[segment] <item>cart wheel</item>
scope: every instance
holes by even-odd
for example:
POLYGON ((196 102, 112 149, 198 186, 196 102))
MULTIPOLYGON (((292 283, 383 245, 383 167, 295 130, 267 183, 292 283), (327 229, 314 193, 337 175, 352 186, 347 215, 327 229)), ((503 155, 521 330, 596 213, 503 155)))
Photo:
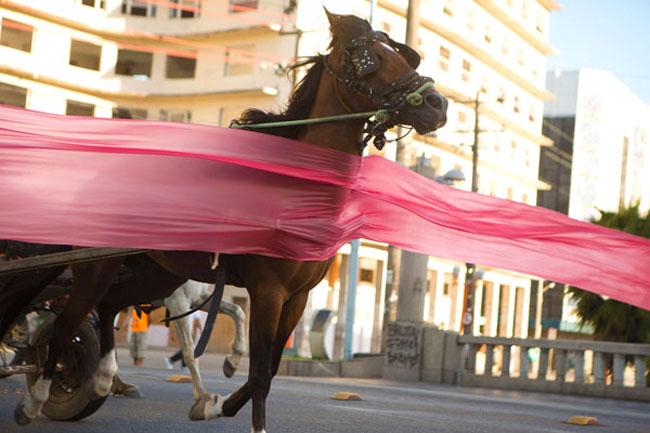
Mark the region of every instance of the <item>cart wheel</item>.
MULTIPOLYGON (((73 336, 72 342, 60 357, 54 376, 48 401, 43 406, 42 413, 52 420, 69 421, 76 421, 91 415, 98 410, 108 397, 107 396, 94 400, 87 399, 86 388, 86 382, 91 379, 99 361, 100 348, 96 331, 89 321, 85 320, 73 336)), ((28 364, 44 365, 49 341, 53 331, 55 318, 52 318, 44 323, 35 333, 32 345, 34 349, 25 351, 25 357, 28 364), (40 362, 36 357, 41 356, 40 362)), ((30 390, 37 380, 40 373, 27 374, 27 384, 30 390)))

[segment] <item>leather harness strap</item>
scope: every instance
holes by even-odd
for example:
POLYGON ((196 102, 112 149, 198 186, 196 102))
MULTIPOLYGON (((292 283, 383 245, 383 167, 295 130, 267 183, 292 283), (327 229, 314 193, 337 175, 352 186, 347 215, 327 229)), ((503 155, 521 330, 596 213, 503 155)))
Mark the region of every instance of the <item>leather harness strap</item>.
POLYGON ((212 331, 218 312, 224 292, 225 282, 225 270, 219 265, 216 272, 216 278, 215 289, 213 294, 204 328, 198 342, 195 347, 194 356, 196 358, 200 357, 206 347, 212 331))

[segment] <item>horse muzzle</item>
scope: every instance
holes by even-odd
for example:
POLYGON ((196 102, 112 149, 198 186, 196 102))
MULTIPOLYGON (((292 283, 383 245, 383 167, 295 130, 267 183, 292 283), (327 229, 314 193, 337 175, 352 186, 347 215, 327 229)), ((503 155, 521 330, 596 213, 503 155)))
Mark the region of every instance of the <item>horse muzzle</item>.
POLYGON ((447 118, 446 114, 448 105, 448 101, 431 86, 418 95, 420 97, 407 97, 407 102, 398 116, 398 122, 412 125, 418 134, 425 134, 437 130, 446 124, 447 118))

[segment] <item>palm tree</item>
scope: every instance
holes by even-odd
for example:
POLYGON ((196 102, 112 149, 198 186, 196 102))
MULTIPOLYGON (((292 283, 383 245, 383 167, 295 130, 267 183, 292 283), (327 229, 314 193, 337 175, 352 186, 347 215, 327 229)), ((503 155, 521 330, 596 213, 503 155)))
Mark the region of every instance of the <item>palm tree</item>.
MULTIPOLYGON (((594 334, 598 340, 641 343, 650 343, 650 312, 612 299, 606 299, 596 294, 571 287, 569 290, 577 304, 577 311, 581 325, 589 324, 595 329, 594 334)), ((621 209, 617 212, 601 212, 601 218, 594 223, 610 228, 619 230, 642 237, 650 238, 650 211, 644 216, 640 215, 638 203, 636 205, 621 209)))
MULTIPOLYGON (((637 343, 650 343, 650 312, 619 301, 604 298, 600 295, 572 287, 568 289, 576 303, 576 308, 581 327, 587 324, 593 326, 596 339, 610 341, 637 343)), ((594 223, 610 228, 619 230, 642 237, 650 238, 650 211, 644 216, 640 215, 638 203, 636 205, 621 209, 617 212, 601 212, 601 218, 594 223)), ((646 384, 650 387, 650 376, 646 376, 646 384)))

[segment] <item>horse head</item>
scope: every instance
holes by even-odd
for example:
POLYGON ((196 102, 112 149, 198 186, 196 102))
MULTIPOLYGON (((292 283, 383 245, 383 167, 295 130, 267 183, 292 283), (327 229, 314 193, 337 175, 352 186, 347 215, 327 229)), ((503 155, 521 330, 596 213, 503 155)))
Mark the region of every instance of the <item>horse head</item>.
POLYGON ((375 138, 375 145, 380 148, 384 145, 383 132, 399 124, 411 125, 420 135, 431 132, 443 126, 446 122, 447 100, 435 90, 433 79, 420 75, 415 71, 420 62, 420 55, 409 46, 396 42, 383 32, 373 30, 368 22, 355 16, 333 14, 326 10, 332 38, 330 46, 330 52, 324 61, 326 70, 335 78, 335 90, 339 99, 345 108, 351 112, 359 112, 369 110, 380 110, 374 121, 370 122, 366 132, 381 139, 375 138))

